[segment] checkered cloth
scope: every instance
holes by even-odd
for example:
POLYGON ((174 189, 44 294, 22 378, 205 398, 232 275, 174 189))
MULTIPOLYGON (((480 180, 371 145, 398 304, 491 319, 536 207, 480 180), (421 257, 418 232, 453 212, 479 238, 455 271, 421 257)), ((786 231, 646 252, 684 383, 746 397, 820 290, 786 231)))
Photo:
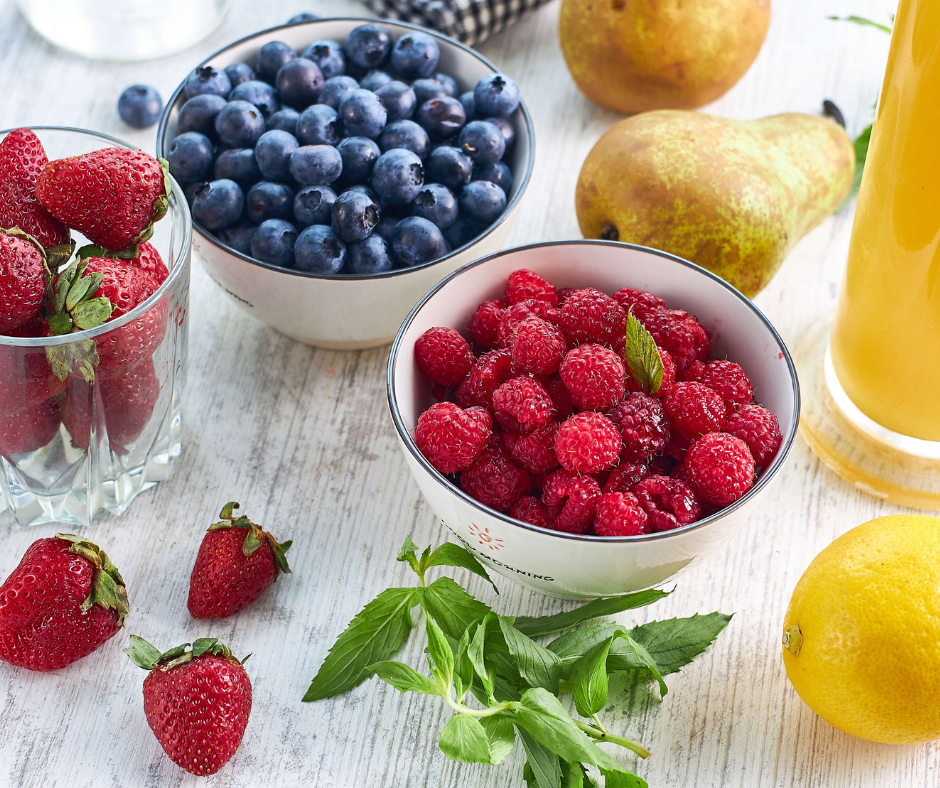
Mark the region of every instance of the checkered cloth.
POLYGON ((368 6, 379 15, 429 27, 469 45, 475 44, 511 25, 529 13, 546 4, 550 0, 365 0, 368 6))

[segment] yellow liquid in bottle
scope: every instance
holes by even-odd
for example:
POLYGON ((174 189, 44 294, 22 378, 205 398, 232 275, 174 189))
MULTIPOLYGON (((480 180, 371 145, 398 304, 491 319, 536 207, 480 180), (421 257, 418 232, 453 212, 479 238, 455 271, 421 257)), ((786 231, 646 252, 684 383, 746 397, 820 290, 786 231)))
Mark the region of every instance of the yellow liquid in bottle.
POLYGON ((885 79, 859 197, 845 279, 829 344, 836 376, 849 398, 865 415, 892 431, 924 440, 940 441, 940 0, 900 0, 885 79))

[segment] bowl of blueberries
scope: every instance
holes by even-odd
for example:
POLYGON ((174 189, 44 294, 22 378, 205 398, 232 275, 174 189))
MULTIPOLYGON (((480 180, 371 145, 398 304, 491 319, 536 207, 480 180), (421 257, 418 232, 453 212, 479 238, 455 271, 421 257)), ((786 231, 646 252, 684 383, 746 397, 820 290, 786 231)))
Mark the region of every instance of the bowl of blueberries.
POLYGON ((244 309, 280 332, 302 342, 332 349, 361 349, 389 344, 405 316, 424 293, 458 267, 501 248, 527 185, 534 161, 534 129, 515 82, 470 48, 430 30, 401 22, 332 18, 274 28, 238 41, 208 58, 187 77, 169 101, 158 130, 157 148, 184 189, 193 212, 194 249, 211 277, 244 309))

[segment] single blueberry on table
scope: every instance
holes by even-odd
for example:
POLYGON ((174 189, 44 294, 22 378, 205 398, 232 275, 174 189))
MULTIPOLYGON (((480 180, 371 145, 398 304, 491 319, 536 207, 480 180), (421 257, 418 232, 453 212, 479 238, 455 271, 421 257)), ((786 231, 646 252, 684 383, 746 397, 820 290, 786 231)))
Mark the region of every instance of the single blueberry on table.
POLYGON ((319 66, 326 80, 344 74, 346 69, 345 56, 341 44, 334 40, 322 39, 311 42, 302 52, 300 56, 314 62, 319 66))
POLYGON ((475 107, 473 90, 460 94, 459 99, 464 109, 467 122, 478 119, 475 107))
POLYGON ((221 152, 215 162, 214 169, 214 179, 229 179, 236 182, 245 190, 262 179, 261 173, 253 149, 231 149, 221 152))
POLYGON ((326 105, 337 111, 343 98, 351 92, 359 88, 359 83, 351 77, 346 75, 340 75, 328 79, 324 84, 323 89, 318 100, 320 104, 326 105))
POLYGON ((486 226, 469 221, 459 216, 454 224, 443 231, 443 235, 453 249, 457 249, 473 241, 487 229, 486 226))
POLYGON ((399 222, 392 233, 391 244, 393 252, 397 258, 404 266, 409 267, 429 262, 440 258, 451 251, 449 245, 438 227, 426 219, 414 216, 406 218, 399 222))
POLYGON ((460 101, 451 97, 443 97, 432 99, 419 106, 415 114, 414 118, 428 133, 431 140, 445 140, 456 135, 464 125, 466 121, 466 114, 460 101))
POLYGON ((494 163, 488 164, 475 168, 473 172, 472 180, 477 180, 488 181, 498 186, 508 195, 512 187, 512 174, 510 169, 504 161, 499 161, 494 163))
POLYGON ((196 194, 204 187, 208 187, 208 181, 203 180, 201 181, 197 181, 188 185, 184 189, 184 195, 191 209, 195 200, 196 194))
POLYGON ((244 206, 245 198, 243 191, 234 181, 224 179, 211 182, 196 193, 192 209, 193 218, 210 231, 216 231, 234 224, 241 218, 244 206))
POLYGON ((488 181, 474 181, 466 185, 459 195, 458 200, 461 215, 468 220, 489 225, 500 216, 505 208, 507 200, 505 192, 498 186, 488 181))
POLYGON ((298 238, 298 231, 290 222, 280 219, 271 219, 264 222, 256 229, 251 238, 251 255, 258 260, 283 267, 291 267, 293 254, 295 243, 298 238))
POLYGON ((234 63, 225 67, 224 71, 229 78, 233 89, 244 82, 256 80, 257 78, 253 69, 247 63, 234 63))
POLYGON ((431 77, 441 83, 447 91, 447 95, 453 97, 458 97, 459 91, 459 87, 455 79, 451 75, 441 72, 434 72, 431 77))
POLYGON ((294 136, 285 131, 273 130, 264 133, 256 145, 254 151, 258 167, 265 180, 277 182, 284 182, 290 179, 289 161, 292 153, 299 148, 299 143, 294 136))
POLYGON ((336 236, 331 227, 323 225, 313 225, 303 230, 298 237, 294 249, 296 270, 319 274, 336 274, 341 270, 346 258, 346 248, 344 243, 336 236))
POLYGON ((242 83, 232 90, 228 101, 244 101, 252 104, 260 110, 265 120, 269 118, 281 109, 281 104, 272 85, 262 81, 255 80, 242 83))
POLYGON ((247 192, 245 200, 245 211, 248 218, 258 224, 270 219, 290 219, 293 214, 294 191, 286 184, 263 181, 253 185, 247 192))
POLYGON ((452 225, 458 217, 458 202, 453 193, 445 186, 441 184, 426 184, 418 193, 411 205, 413 215, 429 220, 443 231, 452 225))
POLYGON ((363 240, 371 234, 380 219, 380 208, 368 195, 357 191, 348 190, 338 196, 332 207, 331 225, 334 232, 344 243, 351 243, 363 240))
POLYGON ((304 12, 296 15, 290 18, 286 24, 291 25, 300 24, 319 20, 321 17, 315 14, 304 12))
POLYGON ((501 132, 505 140, 505 148, 507 154, 510 151, 515 141, 516 135, 515 128, 511 122, 505 118, 501 117, 491 117, 484 120, 496 126, 501 132))
POLYGON ((232 89, 231 81, 226 73, 211 66, 204 66, 196 69, 185 79, 183 91, 187 100, 197 95, 209 93, 227 97, 232 89))
POLYGON ((175 138, 171 144, 166 156, 171 174, 182 184, 186 184, 201 180, 210 172, 214 158, 214 150, 212 142, 203 134, 196 132, 185 132, 175 138))
POLYGON ((265 120, 260 110, 252 104, 245 101, 236 100, 228 102, 220 111, 216 117, 215 124, 216 133, 223 144, 231 148, 253 148, 265 130, 265 120))
POLYGON ((469 158, 456 148, 444 145, 436 148, 430 152, 426 164, 427 177, 431 180, 440 183, 457 192, 465 185, 471 181, 473 164, 469 158))
POLYGON ((505 152, 505 139, 499 129, 493 124, 486 121, 471 121, 461 130, 457 140, 459 149, 477 165, 491 164, 500 160, 505 152))
POLYGON ((345 189, 343 193, 348 192, 356 192, 364 194, 375 203, 379 206, 380 210, 384 212, 388 206, 388 205, 371 187, 365 184, 355 184, 345 189))
POLYGON ((429 77, 436 70, 440 55, 438 44, 434 38, 424 33, 416 32, 409 32, 398 39, 391 51, 391 64, 395 72, 406 79, 413 80, 424 77, 429 77))
POLYGON ((377 235, 383 237, 386 241, 390 241, 393 232, 398 223, 402 220, 399 216, 383 215, 373 231, 373 236, 377 235))
POLYGON ((368 72, 360 82, 360 86, 365 89, 375 92, 383 86, 395 80, 388 72, 377 69, 368 72))
POLYGON ((218 238, 226 245, 245 255, 251 256, 251 238, 256 229, 256 225, 250 222, 242 221, 236 224, 218 231, 218 238))
POLYGON ((379 136, 378 143, 382 152, 397 148, 410 150, 422 159, 427 157, 430 145, 430 141, 424 129, 416 123, 410 120, 399 120, 388 124, 379 136))
POLYGON ((345 51, 348 60, 360 67, 366 69, 377 68, 386 60, 392 45, 389 33, 383 26, 376 24, 364 24, 353 29, 347 36, 345 43, 345 51))
POLYGON ((347 267, 350 273, 364 275, 381 273, 391 270, 393 265, 389 247, 385 238, 380 235, 373 233, 364 240, 350 244, 347 248, 347 267))
POLYGON ((441 82, 433 78, 424 78, 413 81, 411 86, 415 93, 418 105, 420 105, 431 99, 450 96, 449 92, 441 82))
POLYGON ((343 183, 361 183, 370 179, 375 162, 381 154, 379 146, 375 141, 365 137, 347 137, 336 146, 341 155, 343 167, 341 177, 343 183))
POLYGON ((300 116, 297 125, 297 137, 305 145, 337 145, 342 139, 342 125, 338 118, 338 112, 326 104, 317 104, 307 108, 300 116))
POLYGON ((491 74, 479 80, 474 89, 474 102, 477 113, 482 117, 491 116, 504 117, 513 113, 520 104, 520 94, 516 83, 509 77, 502 74, 491 74))
POLYGON ((387 123, 387 111, 377 95, 364 89, 357 89, 346 95, 340 103, 339 114, 347 135, 377 138, 387 123))
POLYGON ((330 224, 332 215, 332 207, 338 197, 331 187, 320 185, 310 185, 303 188, 295 195, 293 207, 294 218, 299 226, 304 227, 316 224, 330 224))
POLYGON ((136 128, 146 128, 156 124, 162 114, 163 104, 161 96, 154 88, 146 85, 137 84, 129 87, 123 91, 118 100, 118 113, 122 120, 129 125, 136 128))
POLYGON ((306 185, 329 185, 339 178, 342 171, 342 159, 338 149, 329 145, 313 145, 300 147, 291 154, 289 163, 290 173, 298 183, 306 185))
POLYGON ((388 122, 404 119, 409 119, 413 116, 418 105, 414 90, 408 85, 399 81, 391 81, 374 91, 386 109, 388 122))
POLYGON ((178 125, 181 132, 198 132, 212 139, 216 138, 215 123, 215 118, 227 102, 223 97, 213 94, 201 94, 189 99, 181 108, 178 119, 178 125))
POLYGON ((413 152, 403 149, 393 149, 381 155, 374 165, 371 182, 372 187, 382 200, 389 204, 400 205, 411 203, 424 183, 424 170, 420 158, 413 152))
POLYGON ((296 58, 287 62, 278 73, 276 79, 276 90, 281 101, 300 110, 306 108, 317 101, 322 91, 324 84, 324 76, 318 65, 314 62, 305 58, 296 58))
POLYGON ((266 121, 266 130, 283 130, 297 137, 297 126, 300 115, 296 110, 288 108, 280 110, 269 117, 266 121))
POLYGON ((258 79, 273 84, 280 69, 289 61, 297 57, 296 52, 285 43, 277 41, 265 43, 259 50, 255 69, 258 79))

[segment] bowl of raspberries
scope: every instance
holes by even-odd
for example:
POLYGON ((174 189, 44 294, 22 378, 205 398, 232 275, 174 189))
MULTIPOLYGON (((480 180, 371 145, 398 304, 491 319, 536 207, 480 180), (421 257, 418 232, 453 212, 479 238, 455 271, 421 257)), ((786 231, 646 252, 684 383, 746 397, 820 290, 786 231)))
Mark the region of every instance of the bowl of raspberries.
POLYGON ((473 50, 430 30, 399 22, 332 18, 276 28, 248 37, 212 55, 187 76, 167 105, 158 133, 157 146, 185 191, 192 208, 196 250, 208 271, 238 305, 272 327, 302 342, 335 349, 355 349, 388 345, 409 309, 431 286, 462 265, 500 248, 526 187, 534 160, 534 132, 516 83, 473 50))
POLYGON ((413 310, 397 334, 388 363, 388 393, 391 415, 410 470, 434 511, 463 543, 497 571, 547 593, 584 598, 623 594, 660 584, 719 547, 747 519, 786 458, 796 434, 799 410, 798 380, 786 346, 767 319, 749 300, 715 275, 691 263, 655 250, 604 241, 561 241, 526 246, 494 254, 462 268, 435 287, 413 310))

